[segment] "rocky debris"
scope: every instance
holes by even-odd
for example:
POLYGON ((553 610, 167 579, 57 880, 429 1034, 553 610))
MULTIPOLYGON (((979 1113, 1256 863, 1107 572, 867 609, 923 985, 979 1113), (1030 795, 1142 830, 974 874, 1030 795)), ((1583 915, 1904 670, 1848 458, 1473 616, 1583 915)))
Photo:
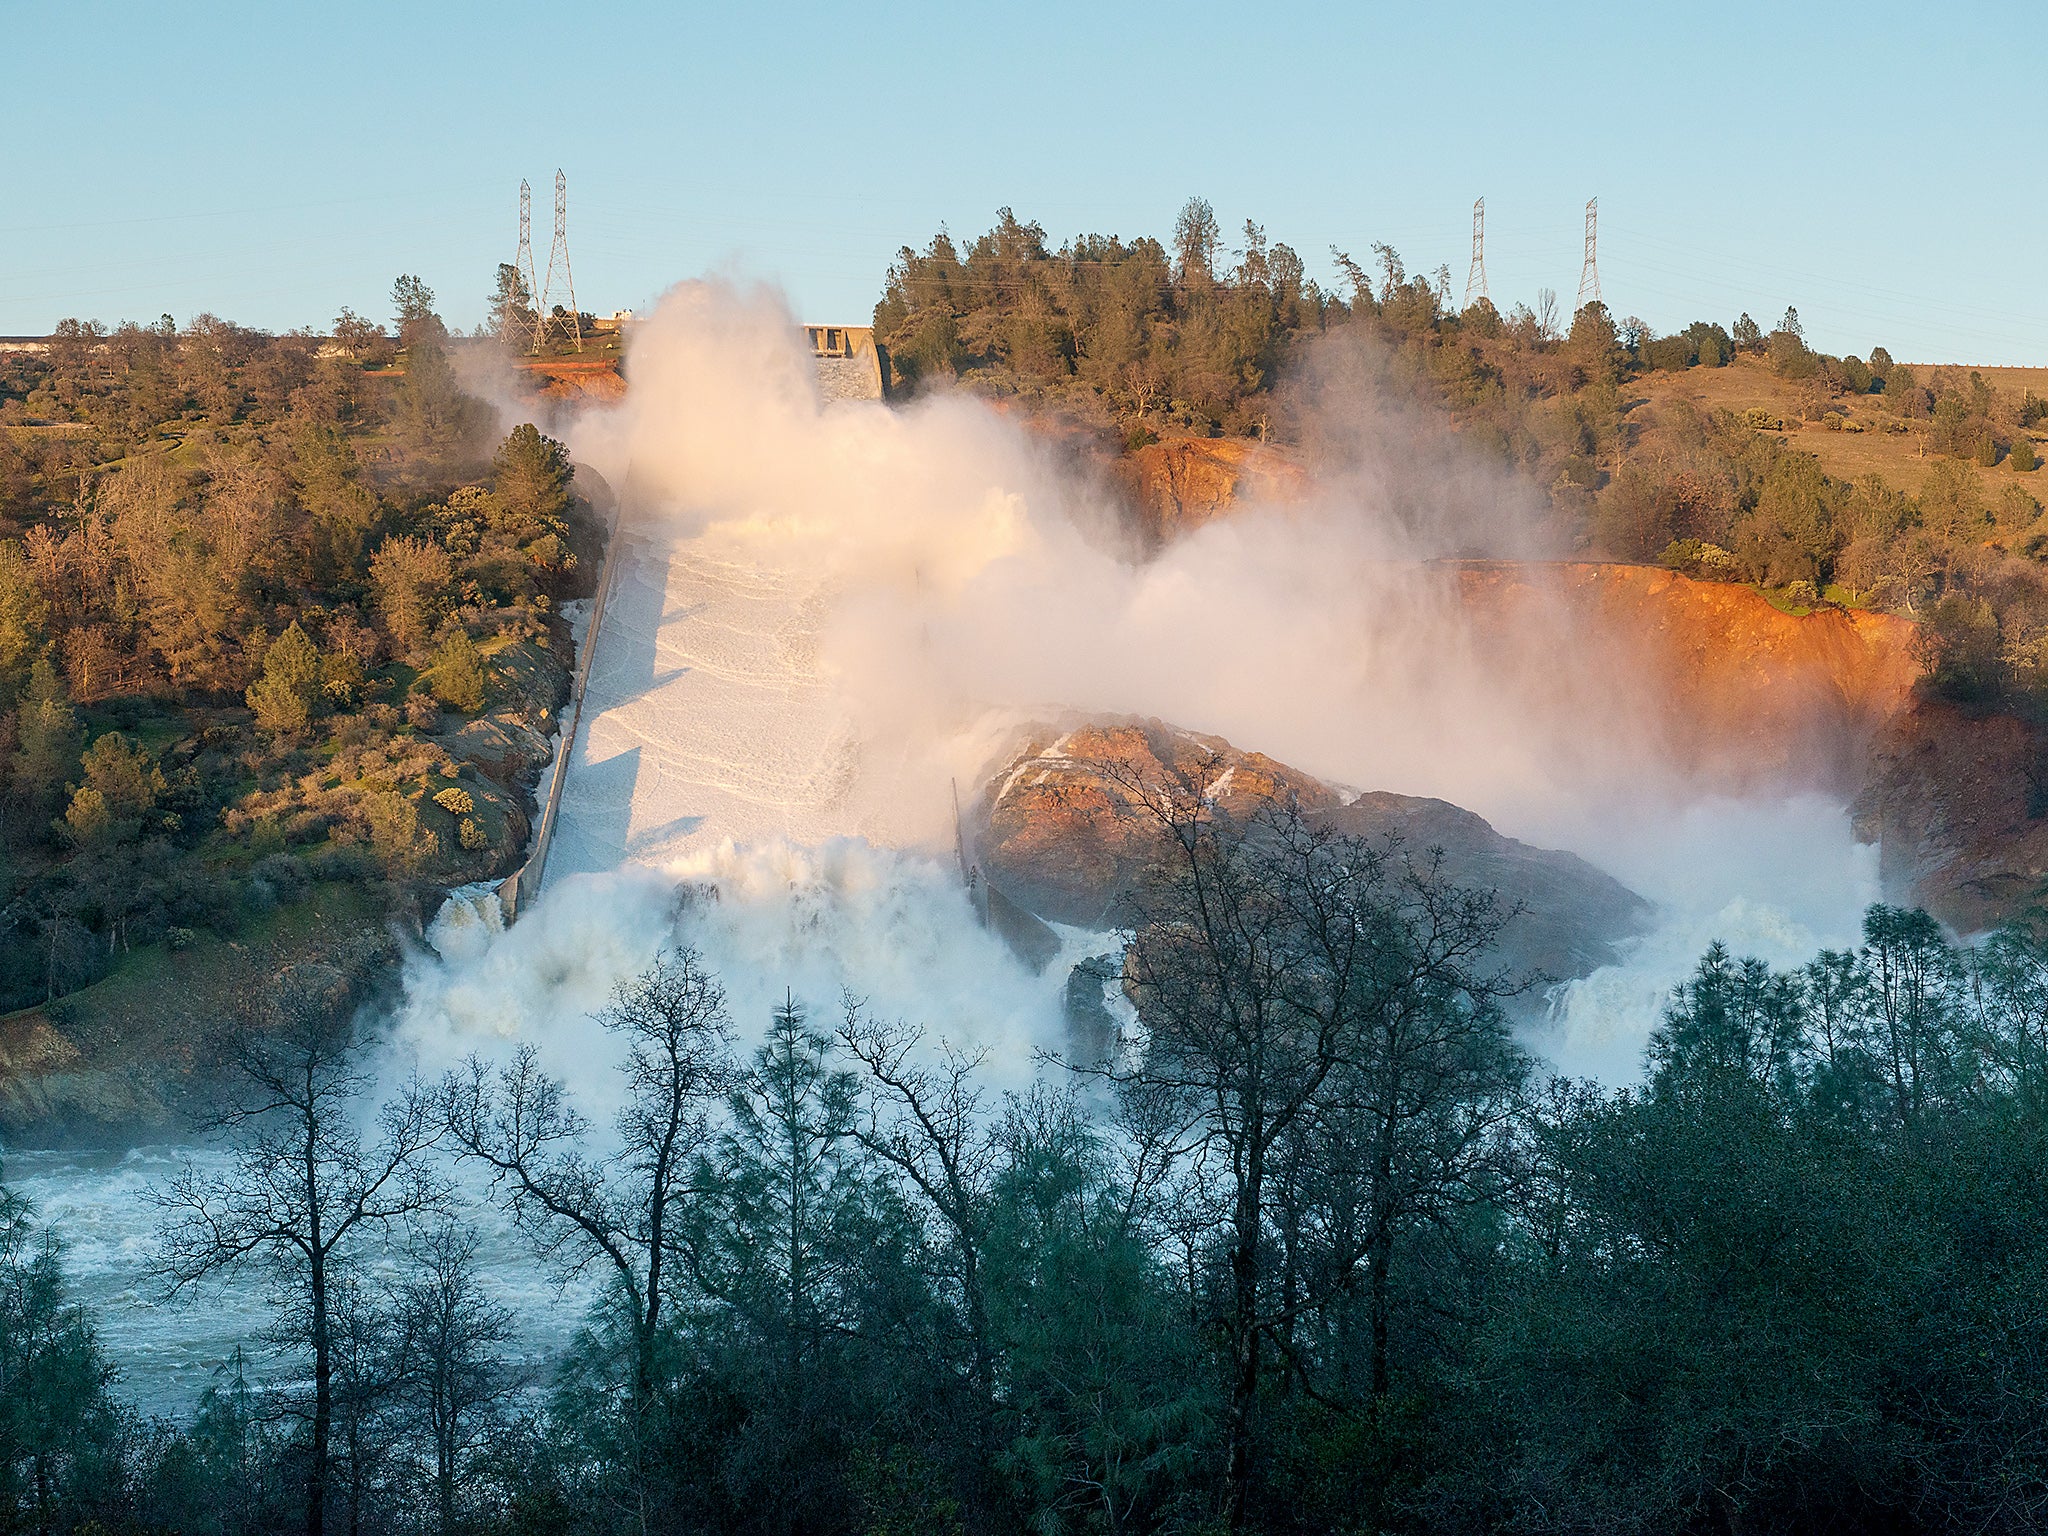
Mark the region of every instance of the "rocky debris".
POLYGON ((549 736, 517 716, 495 712, 467 721, 434 737, 455 760, 472 763, 483 776, 505 786, 523 783, 551 760, 553 747, 549 736))
MULTIPOLYGON (((454 836, 460 817, 447 816, 448 825, 435 827, 446 859, 436 873, 447 884, 503 876, 520 863, 538 805, 535 791, 553 757, 559 709, 568 696, 569 672, 556 648, 522 639, 488 653, 493 707, 471 720, 451 715, 431 739, 451 757, 485 782, 469 785, 476 803, 475 824, 487 834, 484 848, 462 851, 454 836)), ((438 822, 446 814, 435 810, 430 817, 438 822)))
POLYGON ((980 878, 1015 905, 1049 921, 1091 928, 1116 927, 1129 920, 1126 898, 1151 855, 1155 824, 1141 801, 1148 794, 1177 788, 1202 793, 1227 814, 1244 817, 1271 800, 1290 798, 1310 816, 1350 835, 1396 844, 1417 861, 1440 849, 1447 876, 1460 884, 1495 889, 1505 904, 1524 909, 1504 928, 1498 959, 1514 973, 1560 979, 1581 976, 1617 958, 1617 944, 1645 928, 1652 909, 1642 898, 1570 853, 1539 849, 1499 834, 1483 818, 1445 802, 1380 793, 1350 797, 1315 778, 1218 738, 1179 730, 1158 721, 1115 718, 1028 730, 985 786, 962 825, 966 846, 980 878))

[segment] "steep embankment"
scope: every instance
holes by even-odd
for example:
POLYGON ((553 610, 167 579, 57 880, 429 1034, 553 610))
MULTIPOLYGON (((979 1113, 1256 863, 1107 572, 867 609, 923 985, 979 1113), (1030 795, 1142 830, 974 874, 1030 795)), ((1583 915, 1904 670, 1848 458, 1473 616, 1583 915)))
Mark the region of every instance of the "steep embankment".
POLYGON ((11 1145, 120 1144, 178 1132, 218 1075, 237 1028, 273 989, 330 996, 337 1006, 370 998, 395 983, 402 934, 421 932, 421 897, 440 887, 503 876, 523 858, 538 774, 552 756, 556 714, 566 690, 566 628, 558 628, 551 645, 526 640, 485 647, 491 707, 473 718, 444 713, 438 730, 409 731, 373 752, 354 755, 345 781, 339 757, 278 794, 279 803, 302 804, 306 796, 340 818, 358 791, 404 795, 433 840, 406 890, 374 880, 306 882, 286 871, 250 882, 250 900, 272 906, 229 936, 187 929, 126 954, 110 975, 75 993, 0 1018, 0 1138, 11 1145), (471 808, 461 818, 429 797, 426 785, 445 781, 467 794, 471 808), (484 834, 478 847, 460 843, 457 824, 464 819, 484 834))
POLYGON ((1749 588, 1697 581, 1651 567, 1579 564, 1548 566, 1477 563, 1462 567, 1462 591, 1479 633, 1521 653, 1549 622, 1554 642, 1580 646, 1574 664, 1613 691, 1616 729, 1655 731, 1666 758, 1711 791, 1750 793, 1782 787, 1817 787, 1852 801, 1859 835, 1879 844, 1881 877, 1890 898, 1923 906, 1966 935, 2022 914, 2048 892, 2048 735, 2010 716, 1967 711, 1923 695, 1911 621, 1892 615, 1824 609, 1800 617, 1783 611, 1749 588))
POLYGON ((1881 876, 1888 891, 1920 903, 1960 933, 1978 932, 2041 905, 2048 894, 2048 733, 2009 716, 1977 714, 1938 702, 1915 699, 1893 716, 1874 742, 1854 809, 1858 836, 1879 843, 1881 876))
POLYGON ((1916 672, 1910 623, 1890 615, 1825 608, 1803 616, 1786 613, 1749 588, 1699 581, 1655 567, 1597 563, 1471 562, 1456 566, 1475 646, 1492 664, 1569 675, 1572 687, 1610 705, 1611 729, 1650 738, 1660 759, 1712 792, 1744 793, 1792 784, 1852 795, 1865 778, 1870 751, 1890 720, 1910 705, 1916 672))

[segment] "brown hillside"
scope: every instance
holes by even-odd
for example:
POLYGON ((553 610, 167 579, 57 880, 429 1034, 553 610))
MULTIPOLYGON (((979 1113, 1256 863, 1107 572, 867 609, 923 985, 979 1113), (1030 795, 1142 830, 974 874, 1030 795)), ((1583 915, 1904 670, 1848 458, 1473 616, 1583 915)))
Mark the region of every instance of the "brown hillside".
MULTIPOLYGON (((1761 409, 1780 422, 1790 446, 1814 456, 1829 475, 1850 480, 1876 472, 1900 490, 1917 495, 1936 458, 1926 452, 1926 420, 1902 421, 1880 395, 1833 397, 1824 403, 1845 409, 1843 430, 1801 419, 1815 399, 1807 382, 1784 379, 1763 359, 1745 355, 1720 368, 1695 367, 1678 372, 1650 372, 1627 383, 1628 397, 1652 407, 1681 399, 1707 411, 1761 409)), ((2048 501, 2048 473, 2017 474, 2003 461, 1993 468, 1968 464, 1990 500, 2005 486, 2018 481, 2038 500, 2048 501)), ((1996 390, 2018 397, 2027 389, 2048 396, 2048 369, 1977 369, 1996 390)), ((2030 434, 2044 460, 2048 460, 2048 432, 2038 427, 2030 434)), ((1915 371, 1924 381, 1933 369, 1915 364, 1915 371)))

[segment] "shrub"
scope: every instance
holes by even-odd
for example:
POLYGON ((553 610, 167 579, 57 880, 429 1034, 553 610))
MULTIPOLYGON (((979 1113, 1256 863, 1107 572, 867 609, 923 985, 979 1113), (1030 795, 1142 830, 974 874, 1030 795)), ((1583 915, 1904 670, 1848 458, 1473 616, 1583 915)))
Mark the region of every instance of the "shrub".
POLYGON ((421 826, 416 802, 393 791, 368 796, 363 807, 373 846, 393 873, 410 873, 423 860, 438 850, 438 841, 433 832, 421 826))
POLYGON ((69 836, 80 846, 88 846, 107 838, 112 824, 112 817, 105 798, 99 791, 88 785, 79 788, 74 792, 64 818, 69 836))
POLYGON ((1692 366, 1699 356, 1691 337, 1681 334, 1649 341, 1641 350, 1645 363, 1651 368, 1663 371, 1681 371, 1692 366))
POLYGON ((259 727, 275 735, 291 735, 305 729, 312 717, 308 700, 284 683, 267 675, 250 687, 245 694, 246 701, 254 713, 259 727))
POLYGON ((2039 459, 2031 440, 2025 437, 2019 437, 2015 442, 2009 456, 2009 464, 2014 471, 2024 473, 2033 471, 2038 467, 2039 459))
POLYGON ((433 796, 435 803, 452 815, 459 817, 469 816, 474 811, 474 802, 472 796, 463 788, 453 786, 443 789, 433 796))
POLYGON ((466 816, 459 823, 457 833, 459 846, 466 851, 477 851, 488 847, 488 838, 473 819, 466 816))

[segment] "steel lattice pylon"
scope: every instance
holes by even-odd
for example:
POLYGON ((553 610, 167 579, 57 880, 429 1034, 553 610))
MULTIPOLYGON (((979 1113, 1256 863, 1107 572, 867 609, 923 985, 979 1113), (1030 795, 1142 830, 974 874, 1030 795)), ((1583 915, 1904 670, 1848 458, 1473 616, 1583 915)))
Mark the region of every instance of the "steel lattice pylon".
POLYGON ((576 350, 581 352, 583 340, 570 263, 566 227, 566 177, 559 168, 555 179, 554 234, 547 277, 537 302, 536 349, 548 323, 550 312, 549 305, 558 266, 567 290, 567 311, 576 350))
POLYGON ((1598 303, 1603 301, 1597 263, 1597 197, 1586 203, 1583 264, 1576 307, 1582 309, 1590 302, 1598 303))
POLYGON ((1484 237, 1484 197, 1476 200, 1473 206, 1472 249, 1463 307, 1470 308, 1476 298, 1490 300, 1484 263, 1483 241, 1484 237))

